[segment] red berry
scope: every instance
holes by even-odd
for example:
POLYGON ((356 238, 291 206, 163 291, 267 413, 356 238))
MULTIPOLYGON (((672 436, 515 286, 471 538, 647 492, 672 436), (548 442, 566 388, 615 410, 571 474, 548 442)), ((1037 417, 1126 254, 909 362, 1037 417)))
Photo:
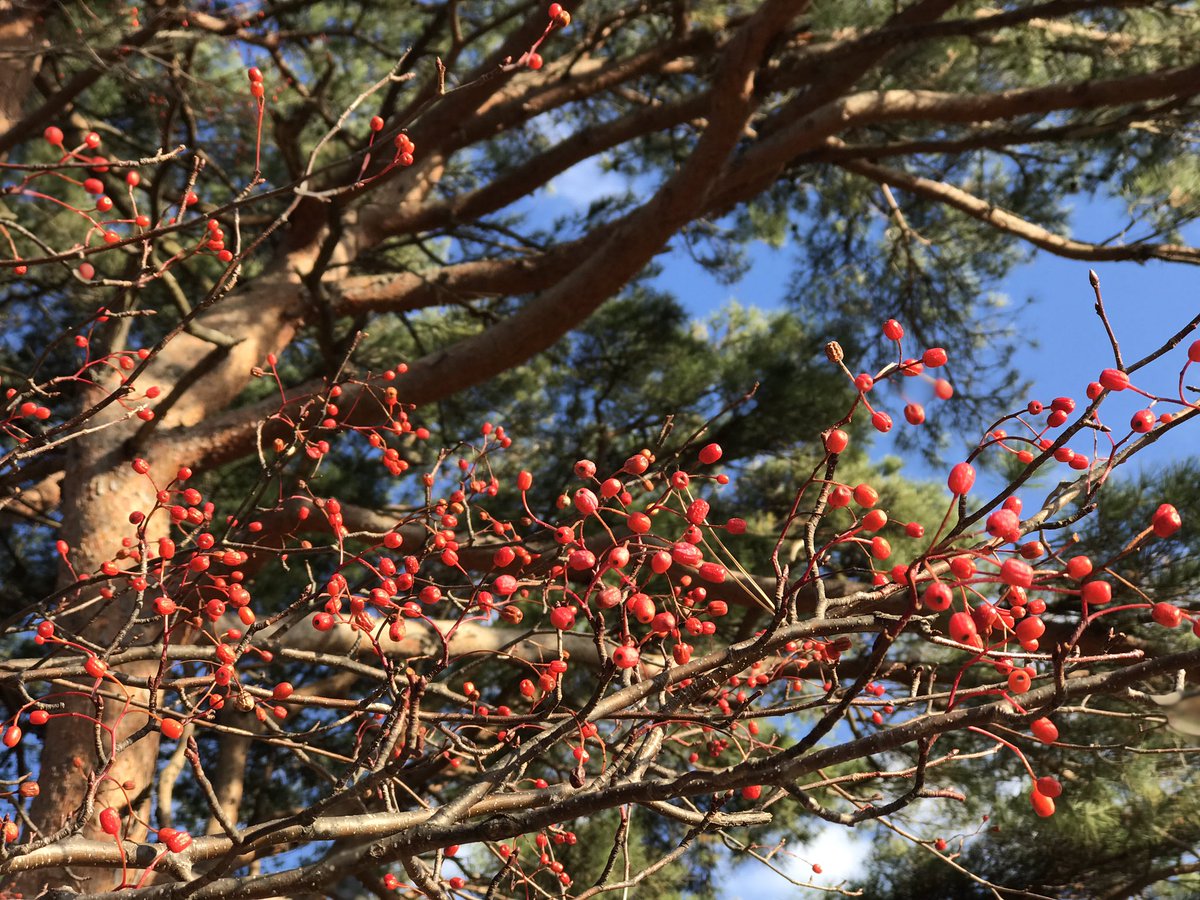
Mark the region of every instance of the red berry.
POLYGON ((1165 602, 1156 602, 1152 608, 1152 617, 1156 623, 1168 628, 1174 628, 1179 626, 1182 621, 1182 611, 1172 604, 1165 602))
POLYGON ((882 329, 884 334, 889 340, 897 342, 903 338, 904 330, 900 323, 893 319, 889 319, 884 324, 882 329))
POLYGON ((1028 672, 1022 668, 1017 668, 1010 673, 1008 679, 1008 685, 1010 690, 1014 693, 1025 693, 1030 689, 1031 683, 1031 678, 1028 672))
POLYGON ((1077 580, 1081 580, 1093 571, 1093 565, 1089 557, 1081 555, 1070 558, 1067 564, 1067 572, 1068 576, 1077 580))
POLYGON ((1033 570, 1028 564, 1018 559, 1010 558, 1005 561, 1001 567, 1000 578, 1005 584, 1026 589, 1032 586, 1033 570))
POLYGON ((700 462, 706 465, 711 465, 717 462, 723 456, 723 450, 719 444, 711 443, 701 449, 699 453, 699 458, 700 462))
POLYGON ((1188 358, 1190 362, 1200 362, 1200 340, 1197 340, 1190 345, 1188 349, 1188 358))
POLYGON ((757 800, 761 797, 762 791, 761 785, 748 785, 742 789, 741 793, 743 798, 753 801, 757 800))
POLYGON ((86 146, 91 149, 95 149, 99 147, 101 143, 101 138, 97 132, 89 132, 84 139, 86 146))
POLYGON ((100 812, 99 819, 102 829, 105 833, 114 836, 119 835, 121 828, 121 820, 119 812, 114 807, 107 807, 100 812))
POLYGON ((1048 718, 1043 717, 1033 721, 1030 725, 1030 729, 1033 736, 1044 743, 1050 744, 1056 741, 1059 736, 1059 731, 1052 721, 1048 718))
POLYGON ((178 719, 168 717, 164 717, 161 722, 160 727, 161 734, 168 739, 173 740, 177 740, 182 736, 183 730, 183 723, 178 719))
POLYGON ((1061 795, 1062 791, 1062 785, 1055 778, 1048 776, 1044 776, 1037 779, 1036 784, 1036 789, 1046 797, 1053 799, 1061 795))
POLYGON ((904 413, 905 417, 909 424, 916 426, 925 423, 926 415, 924 407, 918 403, 910 403, 905 406, 904 413))
POLYGON ((369 126, 374 133, 383 130, 385 124, 383 119, 378 116, 373 116, 370 121, 369 126))
POLYGON ((1180 514, 1174 506, 1169 504, 1162 504, 1157 509, 1152 520, 1152 524, 1155 535, 1160 538, 1168 538, 1180 529, 1182 523, 1180 514))
POLYGON ((638 665, 640 655, 637 648, 624 645, 616 648, 613 652, 613 660, 616 666, 621 669, 630 669, 638 665))
POLYGON ((43 133, 44 139, 53 146, 62 146, 64 139, 64 135, 61 129, 55 126, 48 126, 43 133))
POLYGON ((888 518, 886 513, 882 510, 877 509, 873 509, 863 517, 861 524, 861 529, 869 533, 877 531, 886 525, 888 518))
POLYGON ((833 429, 826 437, 824 441, 824 445, 827 452, 832 453, 839 453, 843 452, 848 444, 849 438, 848 434, 844 431, 840 429, 833 429))
POLYGON ((1055 805, 1054 800, 1044 794, 1035 787, 1031 794, 1031 801, 1035 812, 1038 816, 1043 818, 1052 816, 1055 811, 1055 805))
POLYGON ((3 735, 3 742, 6 747, 11 748, 15 747, 21 741, 22 735, 22 731, 20 727, 14 724, 6 729, 3 735))
POLYGON ((935 582, 927 587, 922 595, 921 600, 924 607, 933 611, 940 612, 950 608, 953 597, 950 587, 940 582, 935 582))
POLYGON ((937 379, 934 383, 934 393, 939 399, 946 400, 950 399, 954 393, 952 385, 945 379, 937 379))
POLYGON ((1108 582, 1101 580, 1093 580, 1084 583, 1081 588, 1081 599, 1091 606, 1102 606, 1112 601, 1112 591, 1111 586, 1108 582))
POLYGON ((1020 520, 1018 514, 1010 509, 1002 508, 991 513, 986 521, 986 531, 994 537, 999 537, 1006 540, 1015 540, 1019 535, 1020 520))
POLYGON ((527 58, 526 63, 528 67, 533 70, 539 70, 543 65, 543 59, 539 53, 530 53, 527 58))
POLYGON ((856 503, 865 508, 869 508, 874 506, 878 503, 879 497, 878 492, 869 485, 863 483, 856 486, 853 492, 853 497, 856 503))
POLYGON ((959 496, 967 494, 975 482, 976 473, 972 465, 964 461, 953 466, 948 479, 948 487, 954 495, 959 496))
POLYGON ((1102 371, 1099 377, 1099 382, 1104 389, 1116 392, 1126 390, 1129 386, 1129 376, 1121 370, 1109 368, 1102 371))
POLYGON ((972 643, 972 639, 977 638, 977 629, 973 619, 970 614, 963 612, 957 612, 952 615, 948 624, 948 629, 951 639, 959 643, 966 644, 972 643))
POLYGON ((923 354, 922 361, 925 366, 931 368, 939 367, 946 364, 948 357, 946 351, 942 348, 929 348, 923 354))
POLYGON ((250 67, 247 71, 247 75, 250 82, 255 83, 263 82, 263 74, 258 67, 250 67))
POLYGON ((872 416, 871 421, 874 428, 881 433, 886 433, 890 431, 893 424, 892 419, 888 413, 881 411, 877 411, 872 416))
POLYGON ((600 503, 594 492, 586 488, 581 488, 574 493, 574 504, 579 513, 585 516, 590 516, 595 514, 600 507, 600 503))
POLYGON ((559 606, 552 610, 550 616, 550 620, 553 627, 561 631, 566 631, 573 627, 575 622, 576 613, 571 607, 565 606, 559 606))
POLYGON ((1143 409, 1133 414, 1130 425, 1131 429, 1135 432, 1141 434, 1149 433, 1154 426, 1156 419, 1154 412, 1149 409, 1143 409))

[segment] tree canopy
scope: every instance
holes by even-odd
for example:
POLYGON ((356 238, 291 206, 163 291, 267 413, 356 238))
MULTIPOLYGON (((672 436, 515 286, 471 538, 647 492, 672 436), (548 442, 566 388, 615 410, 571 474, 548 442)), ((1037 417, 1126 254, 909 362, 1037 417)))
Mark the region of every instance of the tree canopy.
POLYGON ((94 3, 0 0, 1 368, 7 403, 0 459, 0 535, 6 812, 0 886, 140 897, 391 896, 714 895, 704 869, 730 854, 775 865, 784 837, 880 821, 879 861, 864 883, 874 896, 1027 890, 1051 896, 1186 889, 1196 844, 1187 778, 1165 764, 1195 750, 1149 695, 1186 684, 1200 657, 1183 625, 1196 584, 1194 531, 1178 526, 1199 492, 1192 467, 1123 485, 1116 468, 1195 417, 1196 320, 1163 323, 1161 348, 1138 361, 1095 347, 1097 381, 1070 398, 1026 398, 1006 359, 1018 335, 992 292, 1034 250, 1089 261, 1200 261, 1181 234, 1196 217, 1200 10, 1193 2, 840 2, 432 2, 94 3), (703 322, 652 276, 665 249, 685 249, 715 279, 737 279, 756 240, 795 249, 782 311, 729 306, 703 322), (872 463, 863 449, 876 430, 969 454, 948 484, 905 479, 901 462, 872 463), (1118 236, 1089 233, 1069 212, 1080 197, 1121 202, 1130 220, 1118 236), (1054 811, 1054 832, 1075 851, 1067 858, 1027 839, 1030 816, 1054 811), (594 182, 587 204, 554 199, 564 173, 594 182))

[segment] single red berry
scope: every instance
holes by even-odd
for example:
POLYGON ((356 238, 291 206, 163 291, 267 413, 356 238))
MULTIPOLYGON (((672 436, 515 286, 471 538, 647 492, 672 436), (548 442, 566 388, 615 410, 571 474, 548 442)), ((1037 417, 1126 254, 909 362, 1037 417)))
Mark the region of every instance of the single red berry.
POLYGON ((905 406, 904 413, 906 419, 910 424, 915 426, 923 424, 926 418, 925 408, 920 403, 910 403, 905 406))
POLYGON ((1098 380, 1104 389, 1116 392, 1126 390, 1129 386, 1129 376, 1121 370, 1109 368, 1102 371, 1098 380))
POLYGON ((1054 778, 1050 776, 1044 776, 1037 779, 1036 784, 1036 789, 1046 797, 1053 799, 1059 797, 1062 792, 1062 785, 1054 778))
POLYGON ((843 508, 849 505, 853 498, 853 495, 850 488, 844 485, 836 485, 830 492, 827 501, 829 506, 834 509, 843 508))
POLYGON ((1172 504, 1162 504, 1157 509, 1152 520, 1152 525, 1155 535, 1160 538, 1168 538, 1181 528, 1181 517, 1177 509, 1172 504))
POLYGON ((854 385, 859 392, 864 394, 872 390, 874 384, 874 380, 872 376, 866 373, 860 373, 854 380, 854 385))
POLYGON ((250 82, 255 83, 263 81, 263 74, 258 67, 250 67, 247 71, 247 75, 250 82))
POLYGON ((903 337, 904 333, 903 327, 894 319, 889 319, 884 324, 882 329, 885 336, 890 340, 896 342, 900 341, 903 337))
POLYGON ((960 496, 967 494, 971 489, 975 481, 976 473, 972 465, 965 462, 960 462, 953 467, 948 478, 948 486, 953 495, 960 496))
POLYGON ((848 434, 844 431, 840 429, 834 429, 825 437, 824 444, 826 451, 830 453, 839 453, 843 452, 848 444, 849 438, 848 434))
POLYGON ((985 526, 988 533, 994 537, 998 537, 1007 540, 1015 540, 1019 535, 1020 520, 1018 514, 1010 509, 1002 508, 991 513, 986 521, 985 526))
POLYGON ((53 146, 62 146, 64 139, 64 134, 62 130, 55 126, 48 126, 43 133, 44 139, 53 146))
POLYGON ((1156 419, 1154 412, 1149 409, 1143 409, 1133 414, 1130 425, 1132 430, 1137 433, 1142 434, 1147 433, 1153 429, 1156 419))
POLYGON ((948 631, 952 640, 964 644, 970 644, 977 635, 977 628, 971 615, 964 612, 957 612, 952 615, 948 624, 948 631))
POLYGON ((870 533, 877 531, 886 525, 888 518, 885 511, 877 509, 871 509, 863 518, 860 524, 863 531, 870 533))
POLYGON ((1165 602, 1158 602, 1153 605, 1152 610, 1152 617, 1155 622, 1167 628, 1176 628, 1182 623, 1182 611, 1177 607, 1172 604, 1165 602))
POLYGON ((723 456, 723 450, 719 444, 711 443, 701 449, 699 453, 699 458, 700 462, 706 465, 711 465, 717 462, 723 456))
POLYGON ((6 729, 3 735, 3 742, 6 747, 12 748, 21 742, 22 735, 22 731, 20 727, 14 724, 6 729))
POLYGON ((945 365, 948 360, 947 352, 942 347, 926 349, 922 356, 922 361, 925 366, 931 368, 935 368, 945 365))
POLYGON ((1022 668, 1016 668, 1008 675, 1008 685, 1011 692, 1020 694, 1026 692, 1030 689, 1032 680, 1028 672, 1022 668))
POLYGON ((1086 556, 1081 555, 1070 558, 1067 564, 1067 572, 1068 576, 1077 580, 1081 580, 1093 571, 1093 566, 1092 561, 1086 556))
POLYGON ((181 720, 169 717, 164 717, 160 724, 160 731, 163 736, 170 740, 177 740, 183 735, 183 724, 181 720))
POLYGON ((600 507, 600 503, 594 492, 586 488, 581 488, 574 493, 574 503, 575 507, 580 514, 584 516, 590 516, 595 514, 600 507))
POLYGON ((383 119, 379 116, 373 116, 370 121, 369 126, 372 132, 377 132, 383 130, 385 124, 383 119))
POLYGON ((867 484, 861 483, 854 488, 853 493, 853 498, 858 505, 865 508, 869 508, 875 506, 879 500, 879 494, 874 488, 867 484))
POLYGON ((121 828, 121 820, 119 812, 115 808, 107 807, 100 812, 99 819, 102 829, 105 833, 114 836, 119 835, 121 828))
POLYGON ((1018 559, 1010 558, 1003 563, 1000 570, 1000 578, 1005 584, 1026 589, 1031 588, 1033 576, 1033 570, 1030 565, 1018 559))
POLYGON ((953 396, 954 390, 950 382, 945 379, 937 379, 934 383, 934 393, 939 399, 948 400, 953 396))
POLYGON ((637 648, 625 645, 616 648, 613 652, 613 660, 616 666, 621 669, 631 669, 638 665, 640 655, 637 648))
POLYGON ((1188 358, 1190 362, 1200 362, 1200 340, 1197 340, 1190 345, 1188 349, 1188 358))
POLYGON ((922 605, 929 610, 939 612, 949 609, 952 603, 953 595, 950 587, 940 582, 935 582, 927 587, 923 593, 921 599, 922 605))
POLYGON ((1053 799, 1047 796, 1035 787, 1031 793, 1031 800, 1034 811, 1040 817, 1046 818, 1052 816, 1055 811, 1055 804, 1053 799))
POLYGON ((1054 743, 1059 738, 1059 731, 1052 721, 1048 718, 1043 717, 1033 721, 1030 725, 1030 729, 1033 736, 1042 742, 1048 744, 1054 743))
POLYGON ((559 606, 552 610, 550 616, 550 620, 553 627, 560 631, 565 631, 571 629, 575 623, 576 614, 575 610, 567 606, 559 606))
POLYGON ((543 59, 539 53, 530 53, 527 58, 526 63, 528 67, 533 70, 537 70, 541 69, 544 63, 543 59))
POLYGON ((753 801, 757 800, 761 797, 762 791, 761 785, 748 785, 741 790, 742 798, 753 801))
POLYGON ((95 132, 90 132, 84 137, 84 142, 87 147, 91 149, 95 149, 99 147, 101 143, 101 138, 99 134, 95 132))
POLYGON ((1081 588, 1081 599, 1090 606, 1100 606, 1112 601, 1112 591, 1111 586, 1108 582, 1101 580, 1093 580, 1084 583, 1081 588))
POLYGON ((892 419, 888 413, 881 411, 877 411, 872 416, 871 421, 874 428, 881 433, 886 433, 890 431, 893 424, 892 419))

